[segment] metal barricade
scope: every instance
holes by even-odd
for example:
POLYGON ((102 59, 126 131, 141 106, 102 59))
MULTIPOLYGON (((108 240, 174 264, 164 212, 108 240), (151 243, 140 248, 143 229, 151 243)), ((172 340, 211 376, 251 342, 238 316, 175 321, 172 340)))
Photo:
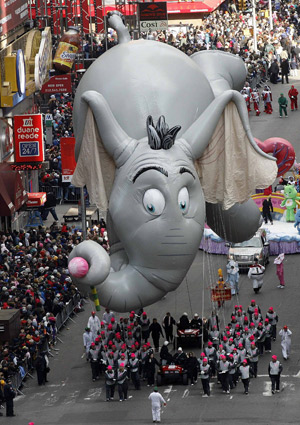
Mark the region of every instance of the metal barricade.
POLYGON ((60 186, 44 185, 40 185, 40 190, 41 192, 45 192, 47 193, 52 192, 58 201, 60 202, 62 201, 63 193, 63 188, 60 186))

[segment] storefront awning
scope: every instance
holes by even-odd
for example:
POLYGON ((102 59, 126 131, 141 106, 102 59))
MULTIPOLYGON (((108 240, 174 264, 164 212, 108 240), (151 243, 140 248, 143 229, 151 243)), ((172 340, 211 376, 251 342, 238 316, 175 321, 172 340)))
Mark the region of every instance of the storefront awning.
POLYGON ((22 180, 20 175, 18 171, 13 171, 8 163, 0 163, 0 194, 1 192, 0 201, 0 216, 10 216, 16 211, 20 209, 23 204, 27 201, 27 194, 23 186, 22 180))
POLYGON ((46 192, 37 192, 35 193, 28 193, 28 199, 26 205, 26 206, 30 208, 42 206, 46 201, 46 192))
MULTIPOLYGON (((197 2, 185 1, 181 2, 177 1, 167 1, 167 10, 168 14, 178 14, 201 13, 209 13, 213 11, 225 1, 223 0, 203 0, 205 1, 197 2)), ((122 11, 125 15, 131 15, 133 9, 127 4, 122 11)), ((105 13, 115 10, 115 6, 105 6, 105 13)), ((158 0, 156 1, 162 1, 158 0)))

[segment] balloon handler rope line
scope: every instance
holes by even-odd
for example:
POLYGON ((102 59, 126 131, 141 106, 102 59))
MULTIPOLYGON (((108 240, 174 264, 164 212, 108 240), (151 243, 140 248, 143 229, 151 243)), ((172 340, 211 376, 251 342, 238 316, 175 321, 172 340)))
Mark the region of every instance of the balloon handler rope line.
POLYGON ((90 286, 92 295, 93 296, 93 300, 95 305, 96 311, 100 311, 100 304, 96 288, 94 287, 96 286, 90 286))

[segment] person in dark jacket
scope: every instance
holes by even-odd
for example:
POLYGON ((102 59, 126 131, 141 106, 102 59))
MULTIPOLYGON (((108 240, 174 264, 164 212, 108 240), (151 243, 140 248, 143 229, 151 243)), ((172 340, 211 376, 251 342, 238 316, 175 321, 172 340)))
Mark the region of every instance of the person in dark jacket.
POLYGON ((178 329, 180 330, 184 330, 189 328, 190 326, 190 322, 188 318, 188 314, 187 313, 183 313, 183 314, 180 318, 178 324, 178 329))
POLYGON ((289 68, 289 63, 287 59, 283 58, 282 61, 281 66, 282 80, 282 84, 284 84, 284 76, 286 79, 286 83, 288 84, 289 82, 288 77, 290 66, 289 68))
POLYGON ((262 213, 265 223, 267 224, 269 219, 271 224, 273 224, 272 215, 271 217, 271 212, 273 212, 273 207, 272 202, 270 196, 269 198, 264 200, 263 203, 262 213))
POLYGON ((155 371, 156 365, 159 366, 159 364, 157 360, 155 358, 153 353, 152 351, 148 357, 147 357, 145 365, 147 380, 147 386, 152 386, 154 385, 155 377, 155 371))
POLYGON ((16 393, 13 388, 12 385, 11 380, 8 378, 5 385, 3 390, 5 402, 6 402, 6 415, 7 417, 11 417, 15 416, 14 411, 14 403, 13 401, 16 395, 16 393))
POLYGON ((45 384, 46 368, 46 360, 44 356, 41 352, 37 357, 35 365, 36 370, 37 374, 38 385, 42 385, 45 384))
POLYGON ((160 324, 158 323, 156 318, 153 318, 153 322, 150 326, 149 330, 151 334, 156 352, 158 352, 159 348, 159 342, 160 334, 163 338, 164 336, 160 324))
POLYGON ((160 355, 161 363, 162 365, 166 365, 171 364, 172 360, 173 360, 173 356, 169 353, 168 346, 169 342, 167 341, 165 341, 160 351, 160 355))
POLYGON ((58 218, 55 210, 56 204, 56 198, 53 192, 48 192, 47 195, 47 199, 43 207, 42 208, 42 220, 46 220, 50 211, 55 221, 58 221, 58 218))
POLYGON ((191 383, 191 385, 194 385, 194 383, 197 383, 198 367, 198 362, 196 357, 195 357, 193 352, 190 352, 188 355, 186 362, 186 367, 188 375, 188 379, 190 379, 191 383))
POLYGON ((171 315, 170 312, 167 312, 166 315, 163 320, 163 327, 165 331, 167 341, 172 342, 173 340, 173 325, 177 324, 176 323, 174 319, 171 315))
POLYGON ((270 79, 271 83, 276 84, 277 84, 278 77, 279 71, 279 67, 276 59, 275 58, 272 64, 271 64, 269 72, 270 72, 270 79))

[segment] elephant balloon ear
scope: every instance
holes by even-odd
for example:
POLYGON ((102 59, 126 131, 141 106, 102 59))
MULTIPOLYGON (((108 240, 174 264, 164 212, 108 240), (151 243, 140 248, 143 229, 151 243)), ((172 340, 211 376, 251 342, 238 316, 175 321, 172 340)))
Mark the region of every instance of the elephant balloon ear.
MULTIPOLYGON (((221 115, 212 137, 204 150, 198 150, 201 155, 198 159, 194 154, 195 166, 201 182, 206 202, 214 204, 220 203, 224 209, 228 209, 237 203, 242 203, 249 199, 256 189, 262 189, 270 186, 276 178, 277 174, 277 167, 276 162, 261 151, 253 141, 250 141, 240 117, 237 107, 233 102, 229 102, 221 115)), ((198 146, 194 146, 194 153, 198 146)))
POLYGON ((113 159, 107 152, 100 137, 92 110, 88 106, 84 127, 84 131, 79 155, 76 168, 72 178, 72 184, 78 187, 82 187, 86 185, 91 203, 96 205, 102 211, 106 211, 108 208, 108 203, 114 179, 116 166, 113 159))

